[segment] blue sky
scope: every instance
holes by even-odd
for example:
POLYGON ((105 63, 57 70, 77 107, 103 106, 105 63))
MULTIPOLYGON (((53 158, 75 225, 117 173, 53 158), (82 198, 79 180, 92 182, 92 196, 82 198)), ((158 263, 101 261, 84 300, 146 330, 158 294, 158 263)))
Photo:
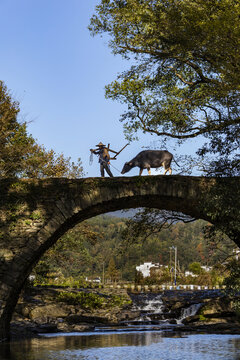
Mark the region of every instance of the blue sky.
MULTIPOLYGON (((111 149, 118 150, 127 143, 123 134, 122 125, 119 121, 120 116, 124 109, 122 105, 105 99, 103 87, 116 78, 117 74, 128 67, 129 63, 121 58, 113 55, 107 45, 107 40, 99 37, 92 38, 87 27, 96 6, 101 0, 0 0, 1 55, 0 60, 1 78, 11 91, 15 99, 20 102, 22 120, 29 121, 28 130, 38 142, 48 149, 54 149, 57 153, 61 153, 75 161, 80 156, 86 176, 99 176, 99 168, 96 155, 91 167, 89 163, 90 149, 101 141, 107 144, 111 143, 111 149)), ((120 175, 116 168, 120 171, 124 163, 129 160, 142 150, 142 146, 148 146, 157 139, 148 135, 143 135, 140 142, 134 142, 120 154, 117 161, 112 162, 114 176, 120 175)), ((128 175, 138 175, 138 169, 133 169, 128 175)))

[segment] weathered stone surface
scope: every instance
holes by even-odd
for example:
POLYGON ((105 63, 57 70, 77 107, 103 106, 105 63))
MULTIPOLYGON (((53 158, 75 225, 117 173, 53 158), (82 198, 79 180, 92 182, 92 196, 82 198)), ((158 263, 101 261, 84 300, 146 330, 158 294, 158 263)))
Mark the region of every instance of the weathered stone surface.
MULTIPOLYGON (((148 207, 182 212, 195 218, 200 218, 214 223, 214 221, 206 210, 206 192, 209 193, 212 188, 217 189, 222 186, 239 188, 240 178, 214 178, 175 176, 137 176, 133 177, 70 179, 28 179, 24 180, 12 179, 0 179, 0 248, 8 255, 0 257, 0 298, 6 300, 2 306, 0 320, 0 336, 7 336, 10 320, 21 289, 32 268, 47 249, 51 246, 68 230, 81 221, 106 212, 129 208, 148 207)), ((233 232, 233 240, 240 246, 240 235, 233 232)), ((235 217, 227 220, 236 222, 235 217)), ((218 217, 217 222, 222 220, 218 217)), ((225 216, 222 221, 226 221, 225 216)))
POLYGON ((29 315, 30 319, 36 321, 37 319, 46 318, 44 319, 53 318, 60 318, 68 316, 69 312, 69 309, 66 307, 60 304, 51 304, 47 305, 35 308, 34 309, 30 311, 29 315))
POLYGON ((225 313, 233 311, 231 302, 229 301, 225 298, 221 298, 216 300, 215 301, 211 300, 205 303, 201 310, 201 314, 204 316, 208 316, 211 317, 211 315, 222 313, 224 312, 225 313))

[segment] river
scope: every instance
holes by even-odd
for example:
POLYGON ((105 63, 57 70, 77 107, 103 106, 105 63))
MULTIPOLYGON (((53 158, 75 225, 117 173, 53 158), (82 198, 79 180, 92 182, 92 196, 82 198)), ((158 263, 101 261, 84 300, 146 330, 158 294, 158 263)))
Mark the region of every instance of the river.
POLYGON ((18 341, 14 341, 0 344, 0 359, 3 360, 107 360, 204 360, 240 360, 240 335, 188 334, 179 334, 173 331, 168 331, 154 330, 154 328, 136 329, 132 328, 128 329, 113 330, 109 329, 97 330, 93 332, 64 334, 46 334, 39 338, 18 341))

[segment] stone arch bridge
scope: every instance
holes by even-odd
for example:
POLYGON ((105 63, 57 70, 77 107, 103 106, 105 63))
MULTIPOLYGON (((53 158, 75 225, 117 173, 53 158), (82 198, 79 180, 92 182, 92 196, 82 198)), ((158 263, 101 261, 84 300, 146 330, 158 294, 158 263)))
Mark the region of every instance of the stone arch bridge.
MULTIPOLYGON (((90 178, 73 180, 67 179, 33 179, 27 180, 5 179, 0 180, 0 339, 7 339, 9 335, 9 326, 12 314, 25 281, 32 269, 47 249, 51 247, 64 233, 79 222, 103 213, 127 208, 146 207, 177 211, 184 213, 198 219, 202 219, 215 223, 220 223, 224 221, 234 224, 236 212, 230 211, 233 199, 237 196, 235 191, 233 197, 229 196, 229 189, 239 189, 239 178, 214 178, 171 176, 138 176, 136 177, 102 178, 90 178), (219 204, 225 204, 228 212, 222 210, 223 206, 219 204), (224 189, 228 189, 226 196, 224 189)), ((240 246, 240 237, 238 231, 233 230, 228 235, 240 246)))

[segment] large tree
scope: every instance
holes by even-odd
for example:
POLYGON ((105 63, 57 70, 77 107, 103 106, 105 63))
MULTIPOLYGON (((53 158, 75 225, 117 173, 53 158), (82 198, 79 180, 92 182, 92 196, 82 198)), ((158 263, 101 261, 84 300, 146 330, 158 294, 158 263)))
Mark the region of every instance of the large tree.
MULTIPOLYGON (((240 175, 240 158, 239 153, 240 129, 240 3, 236 0, 102 0, 96 8, 89 27, 92 34, 108 35, 109 45, 114 54, 119 54, 130 61, 129 69, 118 76, 118 78, 106 87, 106 96, 127 105, 127 110, 121 117, 127 137, 131 140, 137 135, 138 131, 158 135, 160 140, 171 139, 181 143, 190 139, 198 139, 194 148, 201 161, 205 174, 219 176, 240 175)), ((209 206, 204 211, 214 214, 216 229, 230 234, 233 240, 239 239, 239 189, 224 189, 219 194, 213 189, 205 195, 209 197, 209 206), (217 221, 220 212, 226 215, 226 224, 217 221), (227 203, 223 199, 230 199, 227 203)), ((129 229, 139 225, 138 219, 145 223, 146 218, 150 219, 155 212, 143 211, 129 229)), ((212 230, 211 237, 216 233, 212 230)))
POLYGON ((4 83, 0 80, 0 177, 12 177, 14 176, 31 178, 36 177, 68 177, 73 178, 82 176, 83 173, 80 158, 77 163, 71 162, 71 158, 67 158, 62 154, 58 155, 52 150, 46 150, 43 146, 38 144, 36 140, 27 132, 27 122, 19 122, 19 117, 20 107, 18 102, 14 100, 11 94, 4 83))
POLYGON ((227 175, 232 174, 237 175, 240 171, 240 158, 238 153, 240 134, 240 92, 239 74, 240 70, 240 3, 236 0, 102 0, 96 8, 96 13, 92 17, 89 28, 93 35, 100 34, 109 34, 109 45, 115 54, 120 54, 126 58, 130 58, 133 65, 106 88, 106 96, 127 104, 128 110, 121 116, 128 137, 132 138, 138 130, 181 141, 200 137, 206 139, 198 150, 198 155, 204 159, 207 155, 211 155, 211 163, 205 162, 205 170, 209 174, 227 175))

